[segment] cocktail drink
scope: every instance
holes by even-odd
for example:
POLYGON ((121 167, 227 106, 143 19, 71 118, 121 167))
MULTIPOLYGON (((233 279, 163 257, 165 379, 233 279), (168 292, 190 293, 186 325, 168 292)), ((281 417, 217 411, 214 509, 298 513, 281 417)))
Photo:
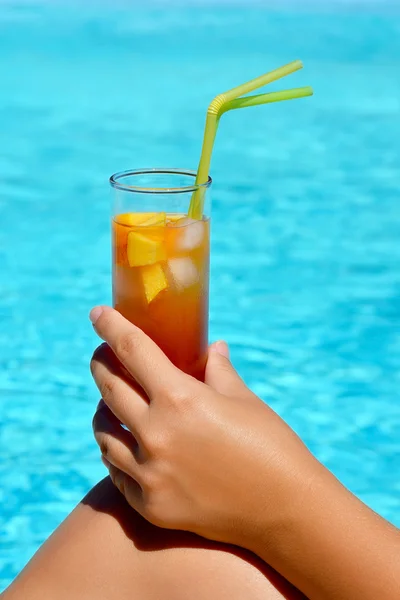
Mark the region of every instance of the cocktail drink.
POLYGON ((303 67, 301 61, 295 61, 221 94, 212 101, 208 109, 202 151, 197 172, 172 169, 145 169, 120 173, 111 177, 110 182, 115 191, 116 200, 112 223, 113 239, 113 300, 115 308, 152 338, 177 367, 199 379, 203 379, 208 347, 209 249, 209 189, 211 185, 209 174, 212 150, 221 116, 227 111, 309 96, 314 92, 309 86, 248 97, 248 93, 290 74, 303 67))
MULTIPOLYGON (((113 305, 122 315, 139 327, 155 341, 177 367, 199 379, 203 379, 208 345, 209 258, 210 254, 210 222, 208 210, 198 219, 188 218, 188 212, 191 195, 200 187, 195 185, 196 172, 161 169, 155 170, 150 169, 116 174, 111 179, 111 185, 115 188, 116 199, 112 225, 113 263, 113 305)), ((211 179, 203 187, 203 194, 208 198, 211 179)))

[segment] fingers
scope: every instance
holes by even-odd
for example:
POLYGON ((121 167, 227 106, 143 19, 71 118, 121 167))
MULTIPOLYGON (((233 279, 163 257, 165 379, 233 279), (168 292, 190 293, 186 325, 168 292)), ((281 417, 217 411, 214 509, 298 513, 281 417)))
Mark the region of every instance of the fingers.
POLYGON ((223 356, 229 360, 230 358, 230 350, 228 345, 225 341, 221 340, 223 341, 218 341, 211 345, 210 348, 211 351, 214 351, 223 356))
POLYGON ((247 389, 244 383, 232 365, 229 358, 229 349, 226 343, 220 341, 210 346, 205 375, 205 383, 218 392, 225 395, 237 395, 243 388, 247 389))
POLYGON ((140 465, 138 465, 135 455, 137 444, 131 433, 123 428, 120 422, 105 404, 97 410, 93 419, 93 426, 94 436, 100 448, 102 456, 113 465, 127 473, 138 481, 140 481, 140 465))
POLYGON ((95 382, 105 403, 111 410, 120 422, 126 425, 138 440, 140 437, 141 426, 145 419, 148 408, 148 404, 144 396, 144 392, 138 388, 136 383, 131 380, 115 356, 110 347, 106 344, 102 344, 95 352, 90 365, 92 374, 95 382))
POLYGON ((111 480, 115 486, 124 496, 129 504, 133 508, 139 513, 143 515, 144 511, 144 506, 142 490, 139 484, 126 473, 106 461, 103 461, 106 467, 108 468, 111 480))
POLYGON ((110 346, 117 357, 129 372, 150 397, 159 392, 169 388, 179 381, 181 373, 169 360, 161 350, 146 334, 123 317, 120 313, 109 307, 96 307, 91 312, 90 317, 96 332, 110 346))

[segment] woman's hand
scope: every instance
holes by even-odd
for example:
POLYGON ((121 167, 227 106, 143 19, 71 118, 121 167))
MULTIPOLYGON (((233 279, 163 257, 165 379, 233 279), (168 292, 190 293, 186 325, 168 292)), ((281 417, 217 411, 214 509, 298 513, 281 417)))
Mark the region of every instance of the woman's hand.
POLYGON ((241 546, 256 553, 311 599, 393 600, 400 597, 400 536, 398 531, 370 510, 342 486, 309 452, 292 430, 266 405, 248 389, 232 367, 225 343, 218 343, 210 348, 204 384, 179 371, 147 336, 111 308, 99 307, 90 313, 97 333, 107 342, 97 349, 91 362, 92 372, 103 398, 94 417, 95 436, 113 481, 131 505, 149 521, 161 527, 188 530, 208 538, 241 546))
POLYGON ((260 531, 264 536, 289 520, 295 506, 301 504, 302 492, 309 488, 317 463, 297 436, 275 413, 247 388, 230 363, 227 346, 221 342, 211 345, 204 384, 179 371, 146 335, 110 307, 98 307, 91 314, 96 332, 106 342, 95 351, 91 364, 92 373, 103 399, 99 405, 93 421, 95 437, 113 481, 131 505, 149 521, 161 527, 188 530, 209 538, 253 548, 260 531))

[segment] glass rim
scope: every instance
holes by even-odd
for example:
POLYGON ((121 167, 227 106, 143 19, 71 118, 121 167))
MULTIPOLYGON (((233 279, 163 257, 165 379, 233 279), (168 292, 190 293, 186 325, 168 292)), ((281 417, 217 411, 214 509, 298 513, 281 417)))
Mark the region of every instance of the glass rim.
POLYGON ((147 187, 124 184, 120 181, 127 177, 153 174, 154 175, 164 174, 171 175, 181 175, 191 177, 196 179, 197 175, 197 171, 172 168, 159 167, 157 168, 148 168, 134 169, 118 172, 112 175, 109 179, 110 185, 115 189, 128 192, 154 194, 173 194, 194 192, 200 189, 208 189, 212 183, 212 179, 209 175, 207 182, 200 184, 193 183, 193 185, 176 187, 147 187))

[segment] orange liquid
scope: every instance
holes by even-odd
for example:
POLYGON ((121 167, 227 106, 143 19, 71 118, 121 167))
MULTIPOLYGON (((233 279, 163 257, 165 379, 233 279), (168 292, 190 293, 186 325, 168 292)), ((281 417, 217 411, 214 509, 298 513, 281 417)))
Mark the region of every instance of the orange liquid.
POLYGON ((112 223, 113 243, 113 305, 122 315, 149 335, 175 365, 185 372, 199 379, 203 380, 208 346, 209 254, 209 220, 194 221, 184 220, 180 226, 176 220, 184 215, 167 215, 167 224, 163 226, 129 226, 122 224, 123 219, 121 215, 115 217, 112 223), (163 252, 162 260, 158 263, 162 268, 164 287, 150 302, 146 296, 143 278, 143 266, 130 266, 128 255, 128 237, 130 232, 140 233, 153 239, 162 240, 163 252))

